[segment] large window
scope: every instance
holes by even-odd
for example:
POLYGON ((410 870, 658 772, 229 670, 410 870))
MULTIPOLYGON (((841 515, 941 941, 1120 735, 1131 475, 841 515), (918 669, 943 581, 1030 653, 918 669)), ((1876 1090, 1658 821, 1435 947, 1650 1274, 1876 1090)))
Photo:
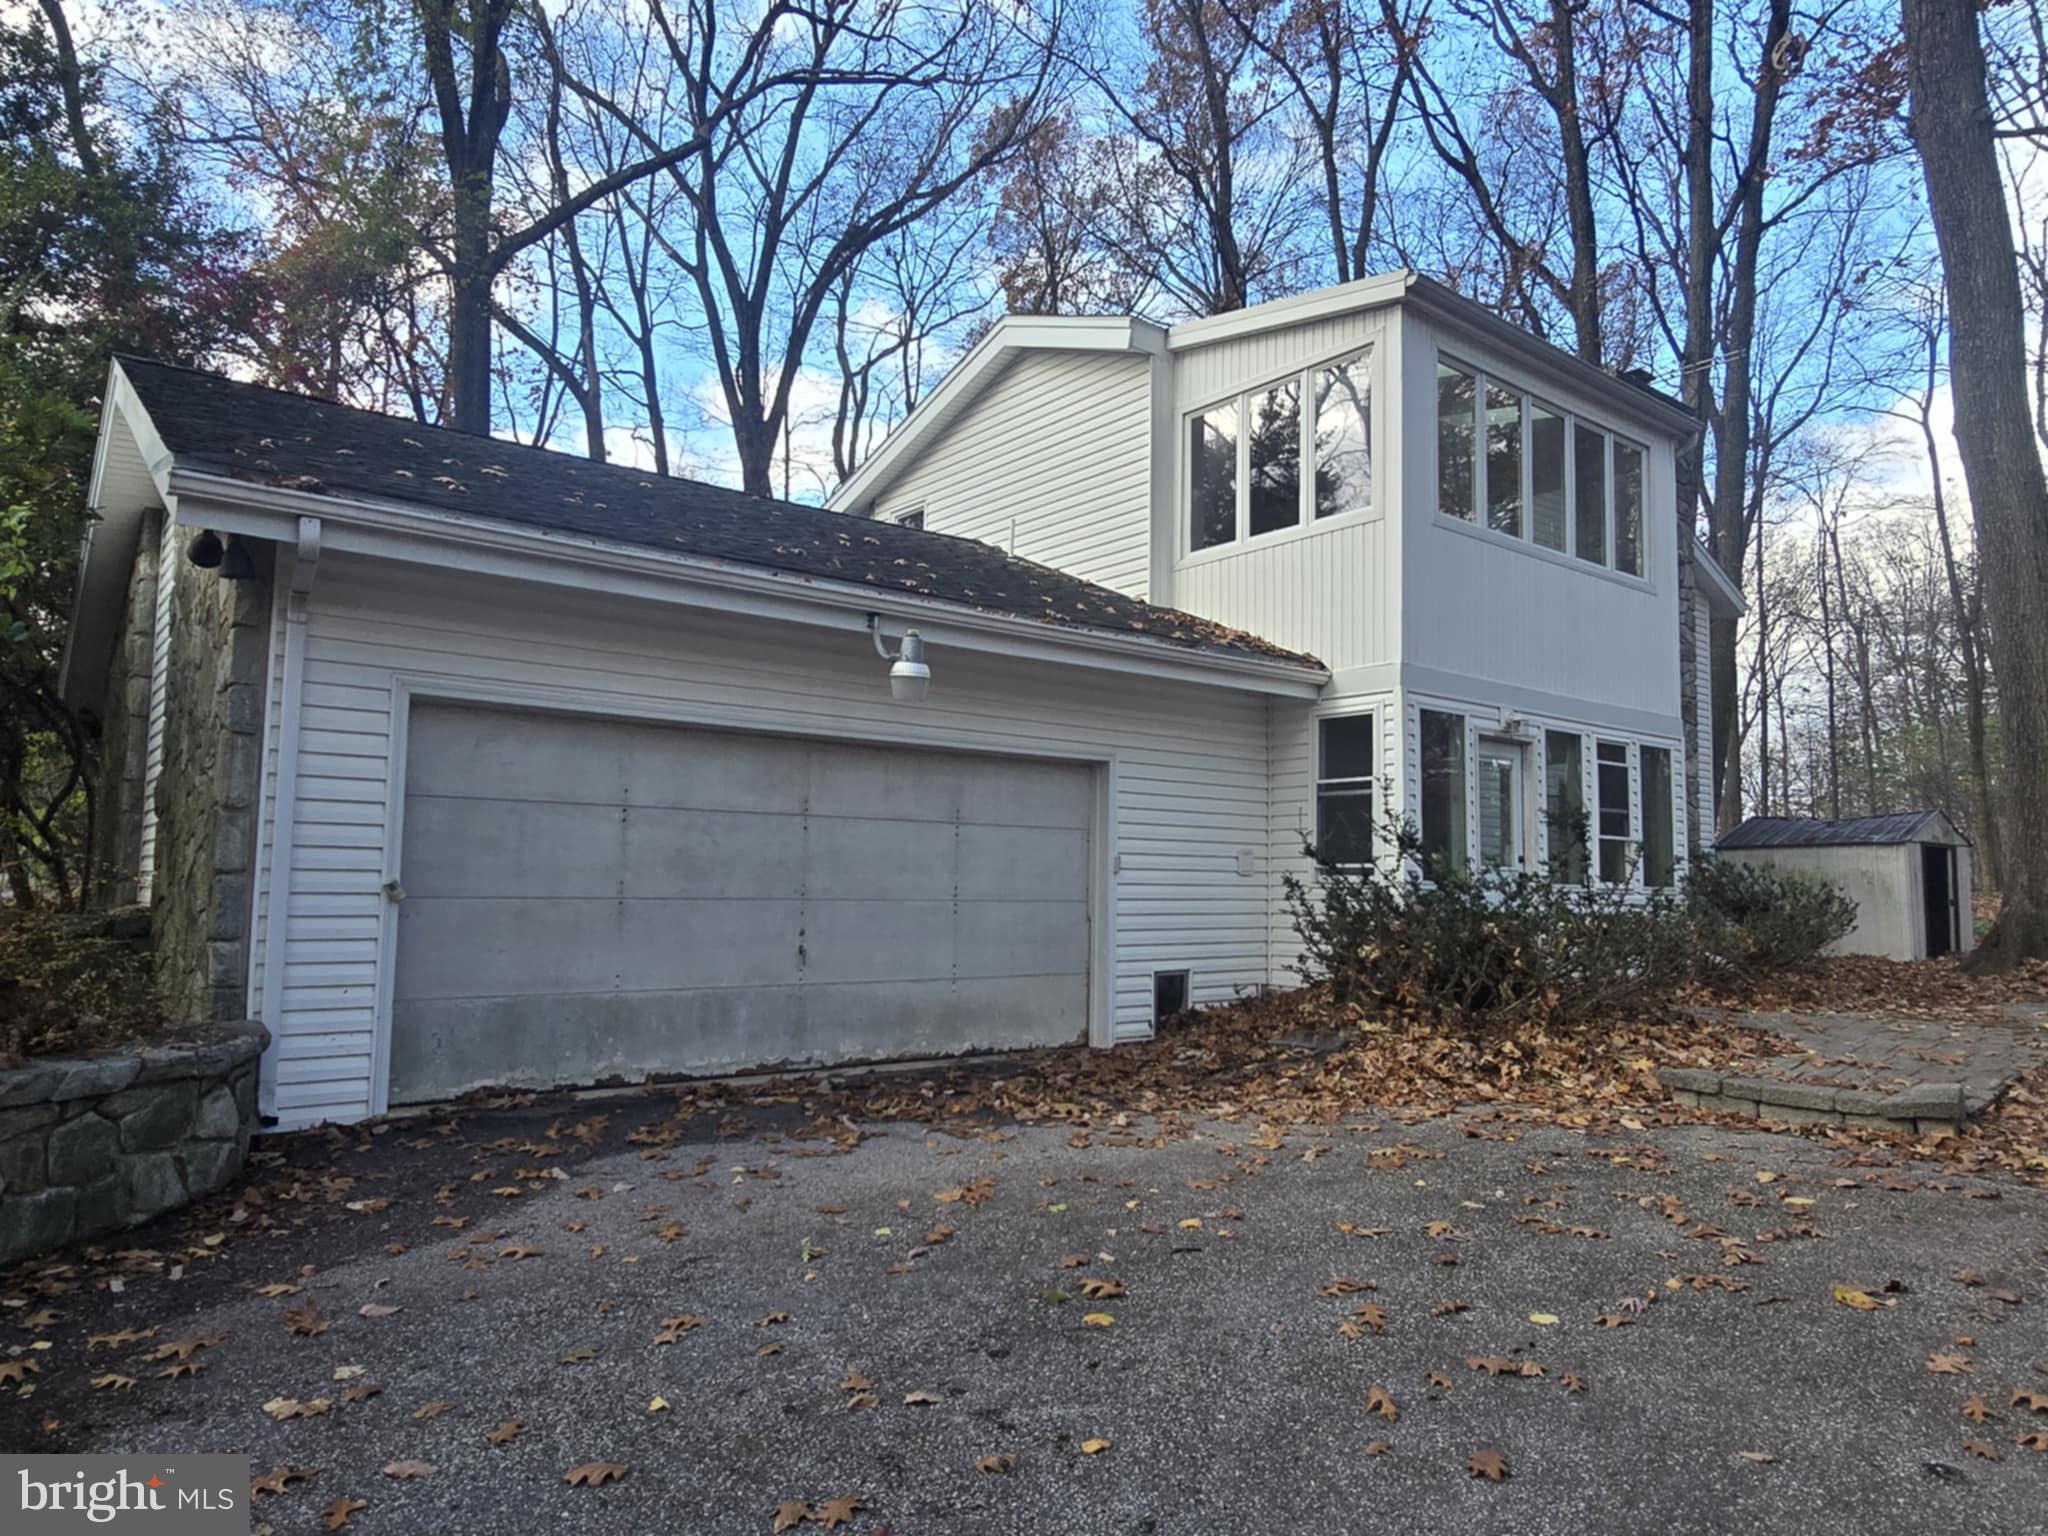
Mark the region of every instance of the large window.
POLYGON ((1642 859, 1645 883, 1654 888, 1666 888, 1675 884, 1676 872, 1673 800, 1672 755, 1668 748, 1643 746, 1639 750, 1641 767, 1642 829, 1642 859))
POLYGON ((1364 354, 1303 370, 1188 416, 1189 548, 1197 551, 1298 527, 1318 519, 1367 510, 1371 507, 1371 448, 1369 362, 1364 354))
POLYGON ((1626 574, 1640 576, 1647 568, 1644 544, 1646 483, 1645 450, 1476 370, 1442 360, 1438 365, 1436 420, 1438 503, 1440 513, 1626 574))
POLYGON ((1465 755, 1466 725, 1465 716, 1424 709, 1419 712, 1421 772, 1421 838, 1425 877, 1444 870, 1462 873, 1467 864, 1466 769, 1465 755))
POLYGON ((1439 364, 1437 379, 1437 430, 1439 510, 1446 515, 1468 520, 1474 519, 1477 482, 1474 461, 1474 444, 1477 389, 1475 375, 1448 364, 1439 364))
POLYGON ((1189 476, 1191 492, 1191 548, 1199 550, 1231 541, 1236 535, 1238 408, 1236 402, 1227 402, 1190 417, 1189 446, 1189 476))
POLYGON ((1571 883, 1585 883, 1588 870, 1588 839, 1590 832, 1585 806, 1583 768, 1583 738, 1575 733, 1549 731, 1545 737, 1546 825, 1549 870, 1554 878, 1571 883))
POLYGON ((1632 814, 1628 744, 1602 740, 1596 746, 1596 780, 1598 823, 1598 867, 1600 880, 1607 884, 1621 884, 1630 880, 1632 859, 1632 814))
POLYGON ((1322 719, 1318 724, 1318 771, 1316 797, 1316 852, 1322 862, 1343 865, 1362 865, 1373 861, 1372 819, 1374 722, 1370 713, 1322 719))

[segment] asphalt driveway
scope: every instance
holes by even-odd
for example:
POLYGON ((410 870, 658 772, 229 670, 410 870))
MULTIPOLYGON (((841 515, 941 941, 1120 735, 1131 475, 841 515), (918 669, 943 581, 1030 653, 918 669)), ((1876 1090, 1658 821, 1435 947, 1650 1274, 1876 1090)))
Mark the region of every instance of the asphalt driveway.
POLYGON ((255 1506, 259 1528, 371 1532, 769 1532, 779 1507, 797 1530, 952 1532, 2048 1531, 2048 1191, 1924 1170, 1854 1166, 1852 1153, 1791 1137, 1672 1125, 1610 1137, 1468 1117, 1406 1125, 1389 1118, 1263 1135, 1252 1119, 1156 1141, 1146 1121, 1078 1148, 1059 1126, 993 1126, 957 1135, 896 1122, 797 1138, 798 1110, 665 1123, 663 1099, 552 1103, 275 1143, 237 1223, 216 1209, 133 1234, 164 1256, 88 1265, 0 1311, 0 1364, 31 1362, 0 1394, 0 1444, 13 1451, 248 1451, 258 1474, 300 1469, 255 1506))

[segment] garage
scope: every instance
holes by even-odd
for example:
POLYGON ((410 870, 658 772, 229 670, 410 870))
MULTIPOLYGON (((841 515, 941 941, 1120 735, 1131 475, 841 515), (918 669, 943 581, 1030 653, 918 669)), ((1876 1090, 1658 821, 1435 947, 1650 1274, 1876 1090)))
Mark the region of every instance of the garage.
POLYGON ((398 912, 389 1045, 390 1103, 428 1102, 486 1085, 549 1085, 1057 1044, 1085 1039, 1089 1021, 1095 766, 414 700, 406 744, 398 912))

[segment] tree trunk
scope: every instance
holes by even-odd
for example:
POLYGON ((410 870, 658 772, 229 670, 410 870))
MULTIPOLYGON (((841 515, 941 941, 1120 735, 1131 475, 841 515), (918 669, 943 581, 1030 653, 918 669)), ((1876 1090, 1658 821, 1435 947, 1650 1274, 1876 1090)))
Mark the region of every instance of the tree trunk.
POLYGON ((2004 902, 1998 921, 1971 961, 1979 969, 2006 969, 2024 959, 2048 956, 2048 775, 2040 771, 2048 759, 2048 490, 2029 416, 2023 311, 2014 243, 1987 94, 1985 59, 1973 0, 1904 0, 1911 127, 1919 153, 1943 265, 1950 315, 1950 374, 1956 436, 1975 520, 2007 770, 1998 784, 2004 902))

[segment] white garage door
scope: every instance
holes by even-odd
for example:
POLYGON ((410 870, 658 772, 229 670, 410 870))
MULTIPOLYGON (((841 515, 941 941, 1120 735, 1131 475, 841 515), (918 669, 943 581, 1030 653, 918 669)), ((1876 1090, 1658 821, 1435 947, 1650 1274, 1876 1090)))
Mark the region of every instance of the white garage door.
POLYGON ((425 1102, 484 1085, 548 1085, 803 1062, 846 1061, 1067 1042, 1086 1036, 1093 769, 1083 766, 422 703, 410 722, 390 1063, 390 1102, 425 1102))

